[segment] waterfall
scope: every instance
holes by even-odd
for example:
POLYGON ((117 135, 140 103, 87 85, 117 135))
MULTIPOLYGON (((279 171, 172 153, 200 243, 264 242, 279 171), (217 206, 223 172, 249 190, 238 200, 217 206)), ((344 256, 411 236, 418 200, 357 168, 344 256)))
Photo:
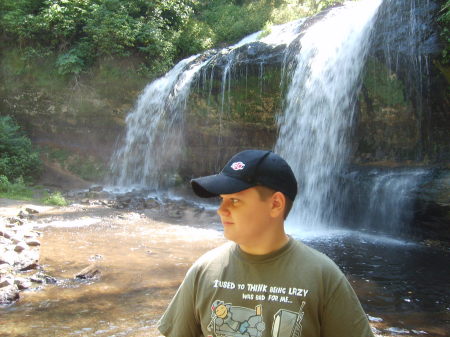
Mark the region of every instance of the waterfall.
MULTIPOLYGON (((364 183, 360 185, 349 173, 349 163, 352 152, 352 133, 363 71, 370 52, 395 73, 399 59, 406 58, 410 69, 420 75, 401 75, 415 80, 427 75, 427 60, 416 57, 420 44, 407 40, 422 35, 420 21, 412 13, 420 0, 403 1, 385 0, 362 0, 348 3, 322 12, 318 16, 273 27, 270 35, 261 38, 261 32, 254 33, 230 47, 211 51, 182 60, 164 76, 149 84, 126 119, 126 136, 112 158, 113 185, 130 189, 135 187, 156 190, 172 185, 179 172, 184 178, 193 173, 209 174, 219 170, 231 154, 248 147, 272 146, 270 133, 260 133, 270 141, 262 142, 245 129, 247 123, 253 128, 260 119, 268 129, 272 121, 263 118, 280 112, 280 97, 284 96, 283 112, 277 116, 278 138, 273 148, 290 163, 299 181, 299 193, 287 223, 293 233, 337 228, 343 225, 365 230, 370 226, 384 232, 406 223, 409 217, 408 211, 415 186, 420 182, 421 174, 398 170, 379 174, 372 173, 363 179, 362 168, 356 176, 364 183), (279 71, 281 82, 273 81, 278 91, 269 91, 265 77, 279 71), (396 36, 389 36, 388 31, 398 23, 396 36), (185 138, 185 114, 189 114, 188 131, 185 138), (243 117, 243 126, 233 119, 243 117), (267 102, 267 111, 260 107, 267 102), (406 13, 403 6, 410 8, 406 13)), ((415 101, 419 110, 423 102, 415 101)), ((409 94, 420 93, 421 88, 409 94)))
POLYGON ((355 3, 350 3, 332 10, 322 19, 307 30, 300 40, 300 48, 295 60, 296 65, 288 91, 283 115, 279 117, 279 137, 274 150, 288 160, 300 184, 299 193, 287 224, 300 231, 328 228, 336 226, 343 200, 340 195, 339 178, 346 166, 349 154, 349 138, 354 117, 355 106, 361 72, 367 56, 372 28, 381 0, 366 0, 355 3))
POLYGON ((135 189, 157 190, 172 185, 177 178, 177 173, 179 165, 182 160, 182 152, 184 144, 184 122, 186 105, 195 82, 200 87, 210 87, 206 90, 211 94, 214 76, 221 72, 221 86, 218 141, 220 146, 222 134, 222 119, 224 115, 231 85, 233 68, 237 62, 236 57, 239 52, 240 48, 255 42, 273 46, 289 44, 299 33, 299 28, 305 20, 297 20, 283 25, 273 26, 272 33, 260 38, 261 32, 253 33, 232 46, 218 50, 207 51, 202 55, 195 55, 181 61, 164 76, 148 84, 138 99, 136 105, 126 118, 126 134, 112 156, 110 167, 112 173, 110 178, 112 187, 128 190, 135 189))
POLYGON ((424 170, 390 170, 386 172, 371 172, 371 188, 369 192, 368 204, 363 215, 364 227, 378 233, 382 232, 392 234, 405 234, 405 226, 409 223, 413 216, 413 206, 416 189, 427 172, 424 170))
POLYGON ((207 60, 203 61, 197 54, 181 61, 170 71, 164 76, 154 81, 147 86, 138 100, 135 109, 126 117, 126 135, 121 147, 116 150, 111 161, 111 166, 113 185, 128 188, 138 188, 157 189, 174 178, 178 164, 182 143, 183 125, 183 114, 189 94, 191 84, 198 71, 207 60))

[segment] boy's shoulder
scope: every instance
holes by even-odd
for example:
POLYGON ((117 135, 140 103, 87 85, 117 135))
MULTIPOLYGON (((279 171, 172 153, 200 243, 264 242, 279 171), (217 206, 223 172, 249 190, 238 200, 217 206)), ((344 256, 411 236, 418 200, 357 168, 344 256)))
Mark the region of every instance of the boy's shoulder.
MULTIPOLYGON (((298 259, 298 263, 303 264, 322 265, 334 269, 337 265, 327 255, 298 240, 291 238, 290 246, 285 255, 283 256, 290 255, 290 258, 298 259)), ((227 264, 232 258, 240 260, 240 252, 237 244, 231 241, 229 241, 207 252, 198 258, 194 265, 198 267, 207 267, 211 265, 215 265, 220 262, 222 266, 227 264)))
POLYGON ((224 261, 228 260, 233 253, 236 248, 236 243, 229 241, 205 253, 201 256, 195 261, 194 266, 200 267, 205 266, 219 262, 223 263, 224 261))
POLYGON ((298 263, 303 265, 303 267, 308 266, 310 270, 314 270, 317 272, 328 274, 334 274, 335 276, 342 277, 342 272, 336 263, 329 257, 325 254, 310 246, 300 241, 295 241, 295 248, 297 252, 297 257, 300 259, 298 263))

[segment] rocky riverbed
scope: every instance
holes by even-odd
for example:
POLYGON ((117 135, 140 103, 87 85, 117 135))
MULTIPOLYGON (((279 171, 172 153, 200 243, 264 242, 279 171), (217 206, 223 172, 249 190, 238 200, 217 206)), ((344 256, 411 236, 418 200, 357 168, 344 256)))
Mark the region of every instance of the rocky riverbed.
MULTIPOLYGON (((204 252, 221 244, 224 240, 214 207, 196 203, 189 198, 170 199, 159 196, 148 197, 148 193, 111 194, 96 186, 89 190, 65 193, 71 205, 63 207, 54 207, 33 203, 0 199, 0 216, 2 232, 0 248, 14 258, 0 263, 2 274, 2 292, 13 288, 14 294, 4 298, 7 305, 0 306, 1 315, 0 336, 16 337, 23 336, 44 337, 51 336, 114 336, 159 337, 155 324, 175 292, 189 266, 204 252), (18 260, 22 253, 24 260, 18 260)), ((424 244, 383 241, 383 238, 356 235, 349 238, 340 236, 311 241, 307 243, 331 256, 347 274, 359 296, 377 336, 391 336, 400 334, 405 337, 421 335, 436 337, 447 336, 449 311, 445 295, 448 280, 441 272, 448 255, 447 248, 424 244)))
MULTIPOLYGON (((95 187, 88 191, 65 193, 71 205, 62 207, 52 207, 34 203, 0 199, 0 215, 2 223, 12 231, 11 221, 28 208, 36 211, 24 218, 20 228, 28 230, 29 235, 37 235, 41 246, 34 246, 35 256, 33 269, 22 271, 18 264, 8 264, 8 275, 2 275, 14 283, 20 276, 27 280, 28 289, 15 287, 14 296, 9 296, 0 306, 0 336, 30 336, 37 337, 77 335, 82 336, 111 336, 114 330, 118 336, 159 336, 154 324, 170 300, 188 268, 199 255, 223 242, 215 211, 196 206, 181 200, 170 201, 159 197, 148 198, 135 194, 130 200, 129 195, 114 196, 95 187)), ((0 249, 15 250, 13 244, 2 239, 0 249)))
MULTIPOLYGON (((70 206, 62 207, 45 206, 38 203, 31 203, 4 199, 0 199, 0 305, 11 304, 19 299, 21 290, 36 289, 46 284, 54 284, 59 281, 55 278, 46 274, 44 268, 39 264, 40 250, 40 237, 42 233, 38 229, 44 226, 60 222, 73 220, 82 225, 94 224, 104 218, 110 218, 125 219, 123 214, 131 210, 145 216, 145 213, 150 213, 154 219, 167 219, 173 222, 189 223, 196 219, 196 224, 202 224, 202 219, 209 219, 214 216, 214 211, 206 211, 201 207, 195 207, 184 201, 163 200, 156 197, 144 197, 145 193, 128 193, 115 195, 104 191, 101 186, 95 186, 86 191, 66 192, 65 196, 70 202, 70 206), (80 220, 80 213, 83 215, 80 220)), ((95 278, 99 273, 93 264, 74 274, 74 278, 85 279, 95 278)))
MULTIPOLYGON (((34 229, 34 225, 30 221, 39 211, 34 208, 25 206, 20 208, 15 216, 0 216, 0 304, 9 304, 19 299, 19 291, 38 286, 44 283, 53 282, 52 278, 44 274, 38 264, 39 259, 40 245, 39 237, 41 233, 34 229)), ((10 201, 1 200, 0 206, 4 207, 6 202, 9 208, 9 213, 11 213, 11 208, 15 209, 10 201)))

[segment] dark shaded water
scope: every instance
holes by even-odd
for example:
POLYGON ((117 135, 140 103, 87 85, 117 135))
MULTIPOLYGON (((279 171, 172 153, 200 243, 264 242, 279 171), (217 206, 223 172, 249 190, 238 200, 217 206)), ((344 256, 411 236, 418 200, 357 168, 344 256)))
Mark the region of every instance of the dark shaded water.
POLYGON ((371 319, 372 323, 385 333, 390 332, 394 334, 409 335, 446 336, 450 335, 450 279, 449 252, 441 248, 431 247, 420 244, 356 233, 339 234, 324 240, 313 239, 308 243, 315 248, 327 254, 341 267, 351 281, 371 319))
MULTIPOLYGON (((107 336, 111 337, 126 336, 158 336, 155 325, 177 288, 189 266, 202 253, 224 242, 219 226, 214 225, 214 229, 188 225, 193 219, 180 219, 171 223, 152 220, 152 214, 126 212, 97 218, 91 216, 89 223, 82 218, 54 222, 55 227, 44 227, 41 251, 41 262, 46 272, 60 280, 54 285, 47 285, 41 289, 22 293, 21 299, 14 305, 0 308, 0 336, 107 336), (87 282, 74 280, 73 275, 91 263, 95 262, 103 275, 97 280, 87 282), (91 225, 80 227, 64 227, 88 223, 91 225)), ((449 301, 449 253, 441 249, 356 233, 339 232, 301 240, 333 258, 349 277, 379 335, 425 336, 442 337, 448 335, 450 314, 449 301)), ((209 217, 207 222, 218 219, 209 217)))

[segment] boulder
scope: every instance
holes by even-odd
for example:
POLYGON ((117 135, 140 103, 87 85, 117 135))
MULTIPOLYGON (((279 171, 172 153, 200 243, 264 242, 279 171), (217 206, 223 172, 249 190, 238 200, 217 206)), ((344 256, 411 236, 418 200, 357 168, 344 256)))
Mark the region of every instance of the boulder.
POLYGON ((133 198, 130 204, 129 203, 129 207, 133 209, 140 210, 145 209, 145 207, 146 203, 144 198, 138 197, 137 198, 133 198))
POLYGON ((151 198, 150 199, 146 199, 144 202, 145 208, 148 209, 158 208, 162 205, 155 199, 151 198))
POLYGON ((29 250, 22 252, 19 256, 18 260, 15 263, 15 267, 16 267, 21 271, 27 271, 32 269, 36 269, 38 266, 39 252, 36 250, 29 250))
POLYGON ((40 242, 36 239, 30 239, 26 241, 26 244, 31 247, 35 247, 40 246, 40 242))
POLYGON ((110 193, 109 193, 105 191, 88 191, 90 192, 86 192, 85 195, 86 198, 95 199, 107 199, 111 197, 110 193))
POLYGON ((76 274, 75 273, 74 278, 79 279, 92 279, 100 277, 100 271, 95 264, 93 264, 85 268, 76 274))
POLYGON ((55 284, 57 283, 57 279, 42 272, 38 272, 30 277, 29 280, 32 282, 40 284, 55 284))
POLYGON ((23 225, 24 223, 25 222, 21 219, 17 217, 10 217, 12 218, 8 218, 9 224, 6 225, 10 227, 12 227, 10 226, 16 224, 19 225, 23 225))
POLYGON ((22 241, 18 243, 17 243, 14 249, 14 250, 16 253, 20 253, 28 248, 26 243, 22 241))
POLYGON ((97 185, 93 185, 95 186, 91 186, 89 189, 89 192, 99 192, 103 191, 103 186, 97 185))
POLYGON ((12 266, 8 264, 4 263, 2 264, 0 264, 0 277, 7 276, 5 275, 12 274, 14 270, 12 266))
POLYGON ((0 236, 5 237, 3 238, 10 239, 11 237, 11 233, 4 228, 5 229, 0 228, 0 236))
POLYGON ((32 285, 31 281, 29 279, 21 277, 16 277, 14 281, 14 284, 19 288, 17 289, 22 290, 29 289, 32 285))
POLYGON ((5 276, 0 278, 0 288, 8 287, 9 286, 14 285, 14 278, 12 276, 8 275, 5 276))
POLYGON ((31 208, 25 208, 25 211, 29 213, 30 214, 36 214, 40 212, 36 210, 31 208))
POLYGON ((3 304, 10 304, 19 299, 19 290, 17 286, 15 285, 9 285, 0 289, 0 305, 3 304))

